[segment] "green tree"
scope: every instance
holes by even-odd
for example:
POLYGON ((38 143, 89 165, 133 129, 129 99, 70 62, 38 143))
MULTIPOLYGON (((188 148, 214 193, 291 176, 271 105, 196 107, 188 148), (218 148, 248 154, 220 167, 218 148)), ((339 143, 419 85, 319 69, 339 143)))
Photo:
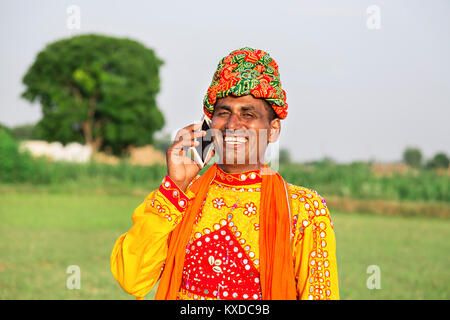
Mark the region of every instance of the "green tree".
POLYGON ((408 147, 403 153, 403 162, 415 168, 419 168, 421 166, 422 162, 422 153, 419 148, 414 148, 408 147))
POLYGON ((36 59, 23 78, 26 89, 21 96, 32 102, 39 101, 42 107, 43 117, 36 127, 37 138, 65 143, 75 141, 90 145, 94 151, 110 147, 117 155, 131 144, 141 145, 153 142, 153 134, 164 126, 164 118, 156 103, 156 95, 160 89, 159 69, 163 62, 155 55, 154 51, 134 40, 116 38, 93 34, 76 36, 57 41, 48 45, 38 54, 36 59))
POLYGON ((445 169, 449 167, 450 161, 449 157, 444 153, 443 152, 439 152, 441 153, 437 153, 427 164, 427 167, 430 168, 436 169, 439 168, 443 168, 445 169))

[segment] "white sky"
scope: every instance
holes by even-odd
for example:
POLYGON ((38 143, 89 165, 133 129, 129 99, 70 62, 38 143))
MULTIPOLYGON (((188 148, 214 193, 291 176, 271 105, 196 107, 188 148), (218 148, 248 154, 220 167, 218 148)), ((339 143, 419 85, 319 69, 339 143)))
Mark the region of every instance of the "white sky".
POLYGON ((17 0, 0 2, 0 39, 2 46, 0 54, 0 122, 9 126, 37 122, 41 117, 40 105, 31 105, 20 97, 23 87, 21 80, 38 53, 48 43, 77 34, 86 33, 98 33, 138 40, 154 50, 165 63, 161 70, 162 87, 158 99, 159 108, 163 110, 166 120, 165 132, 172 132, 199 119, 202 114, 202 100, 219 60, 233 50, 247 45, 267 51, 279 64, 282 84, 287 93, 289 114, 283 125, 280 146, 289 148, 294 159, 301 161, 319 159, 327 155, 340 162, 360 160, 396 161, 407 146, 418 146, 427 158, 439 151, 450 152, 450 0, 322 1, 129 1, 63 1, 59 0, 33 1, 17 0), (81 11, 80 30, 72 30, 67 27, 69 5, 78 5, 81 11), (371 4, 380 8, 380 30, 370 30, 366 24, 369 15, 366 11, 371 4))

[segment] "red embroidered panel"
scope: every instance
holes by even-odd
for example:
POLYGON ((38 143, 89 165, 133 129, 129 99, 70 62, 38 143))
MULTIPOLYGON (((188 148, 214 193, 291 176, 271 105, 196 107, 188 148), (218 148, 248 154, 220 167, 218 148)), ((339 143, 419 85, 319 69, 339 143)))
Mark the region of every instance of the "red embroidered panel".
POLYGON ((189 199, 177 185, 172 181, 168 175, 166 175, 163 180, 161 186, 160 184, 159 190, 180 212, 184 212, 186 209, 189 202, 189 199))
POLYGON ((215 180, 217 183, 233 186, 241 186, 259 183, 261 183, 262 179, 261 175, 259 171, 250 171, 243 173, 239 173, 235 174, 227 173, 222 170, 218 168, 215 180))
POLYGON ((260 284, 259 273, 244 250, 240 245, 230 230, 225 226, 218 230, 203 236, 195 241, 187 247, 182 280, 182 287, 192 293, 198 295, 220 299, 240 300, 249 299, 261 299, 260 292, 260 284))

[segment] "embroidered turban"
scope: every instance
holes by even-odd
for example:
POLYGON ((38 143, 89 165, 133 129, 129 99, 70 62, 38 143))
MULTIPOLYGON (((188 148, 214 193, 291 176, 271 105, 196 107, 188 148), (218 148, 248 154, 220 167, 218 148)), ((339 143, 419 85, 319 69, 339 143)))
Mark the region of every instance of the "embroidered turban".
POLYGON ((238 97, 250 94, 256 98, 263 98, 269 103, 277 115, 282 119, 286 118, 288 105, 286 102, 286 93, 281 87, 280 78, 276 62, 271 58, 267 52, 247 47, 233 51, 220 61, 204 99, 204 112, 211 119, 214 111, 214 107, 217 100, 231 95, 238 97))

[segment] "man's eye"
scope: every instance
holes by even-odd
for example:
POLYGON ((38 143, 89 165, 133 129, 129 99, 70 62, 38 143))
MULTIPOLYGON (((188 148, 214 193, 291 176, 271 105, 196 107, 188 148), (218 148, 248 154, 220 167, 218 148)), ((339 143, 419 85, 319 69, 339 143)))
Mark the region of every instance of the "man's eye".
POLYGON ((254 115, 250 113, 244 113, 243 116, 247 118, 251 118, 255 116, 254 115))

